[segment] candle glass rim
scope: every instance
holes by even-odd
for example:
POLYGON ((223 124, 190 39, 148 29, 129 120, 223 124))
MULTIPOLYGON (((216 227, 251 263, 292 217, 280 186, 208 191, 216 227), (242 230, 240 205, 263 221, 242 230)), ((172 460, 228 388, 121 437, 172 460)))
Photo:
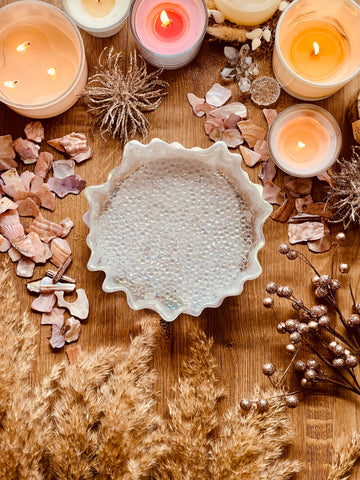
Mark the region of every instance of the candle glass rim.
POLYGON ((130 19, 130 28, 133 35, 136 41, 146 53, 151 54, 155 54, 159 58, 166 59, 170 58, 173 59, 180 58, 189 53, 193 50, 194 46, 200 44, 205 36, 208 25, 208 10, 206 5, 205 0, 195 0, 202 4, 204 8, 205 22, 203 30, 197 41, 190 47, 188 49, 178 53, 170 54, 164 54, 156 52, 147 48, 136 33, 135 30, 135 25, 134 28, 132 20, 133 16, 133 11, 136 3, 141 2, 146 0, 132 0, 129 17, 130 19))
POLYGON ((0 14, 3 9, 18 7, 25 4, 36 4, 48 7, 49 9, 61 14, 69 21, 75 32, 79 43, 80 51, 79 67, 75 76, 69 87, 58 96, 44 103, 26 104, 16 102, 4 96, 0 93, 0 101, 11 108, 16 109, 26 110, 41 109, 54 105, 61 101, 65 98, 78 82, 82 74, 86 61, 85 50, 82 37, 76 25, 68 14, 59 8, 51 4, 38 0, 19 0, 15 3, 11 3, 0 8, 0 14))
POLYGON ((342 145, 342 132, 338 123, 334 116, 327 110, 317 105, 309 103, 301 103, 288 107, 278 114, 269 128, 268 137, 268 145, 270 156, 276 165, 284 172, 290 175, 302 178, 308 178, 316 176, 324 172, 334 164, 338 158, 342 145), (304 168, 304 171, 288 168, 283 163, 278 161, 277 157, 274 153, 274 149, 272 143, 273 132, 276 127, 276 125, 281 119, 294 110, 312 110, 320 113, 327 118, 334 128, 335 135, 338 140, 334 153, 332 157, 325 168, 321 167, 311 172, 308 171, 310 167, 308 167, 307 172, 304 168))
POLYGON ((129 4, 127 10, 121 18, 115 22, 110 24, 105 27, 90 27, 83 24, 72 16, 71 16, 67 7, 68 0, 61 0, 65 13, 67 14, 78 27, 90 34, 95 33, 93 34, 98 34, 105 33, 110 30, 114 30, 122 24, 128 18, 132 1, 133 0, 129 0, 129 4))
MULTIPOLYGON (((297 4, 301 2, 308 1, 306 0, 293 0, 291 4, 283 11, 278 21, 277 27, 275 33, 275 48, 282 63, 283 67, 292 73, 297 79, 301 81, 308 86, 318 88, 318 87, 325 88, 329 88, 338 86, 347 83, 357 76, 360 72, 360 67, 354 72, 349 76, 339 81, 332 83, 319 83, 311 81, 299 75, 289 66, 285 60, 280 47, 279 37, 280 33, 281 25, 284 19, 290 10, 297 4)), ((353 0, 342 0, 343 2, 347 2, 353 5, 358 9, 360 15, 360 5, 353 0)), ((327 97, 321 97, 319 98, 315 98, 314 101, 326 98, 327 97)), ((298 97, 299 99, 310 100, 307 98, 303 98, 298 97)), ((327 95, 331 96, 332 94, 327 95)))

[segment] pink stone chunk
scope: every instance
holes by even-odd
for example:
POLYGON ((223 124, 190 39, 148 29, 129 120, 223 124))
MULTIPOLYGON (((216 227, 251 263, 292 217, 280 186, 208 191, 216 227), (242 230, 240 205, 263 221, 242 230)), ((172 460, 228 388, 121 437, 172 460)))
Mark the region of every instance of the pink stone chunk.
POLYGON ((0 252, 3 253, 7 252, 11 247, 11 244, 9 240, 4 237, 4 236, 0 234, 0 252))
POLYGON ((246 147, 242 146, 240 146, 240 151, 242 155, 243 159, 245 163, 248 167, 252 167, 256 165, 261 159, 261 155, 258 153, 246 147))
POLYGON ((26 189, 20 178, 16 169, 12 168, 1 174, 1 177, 4 183, 3 189, 5 193, 7 193, 5 187, 8 186, 13 185, 15 189, 15 191, 26 191, 26 189))
POLYGON ((247 117, 247 110, 245 105, 239 102, 234 102, 216 109, 213 109, 210 113, 211 116, 219 116, 224 120, 226 120, 232 114, 238 116, 242 119, 243 119, 247 117))
POLYGON ((323 253, 331 249, 332 245, 331 237, 328 233, 326 235, 318 240, 312 241, 308 241, 307 244, 309 250, 315 253, 323 253))
POLYGON ((35 265, 34 261, 28 258, 23 257, 18 261, 16 269, 16 275, 23 278, 31 278, 33 275, 35 267, 35 265))
POLYGON ((19 252, 13 247, 11 247, 8 251, 8 255, 11 261, 14 263, 18 262, 22 256, 20 252, 19 252))
POLYGON ((9 211, 10 210, 16 210, 18 207, 18 205, 7 197, 4 197, 0 199, 0 215, 5 212, 9 211))
POLYGON ((0 215, 0 233, 11 242, 14 238, 21 237, 24 235, 24 228, 20 221, 19 214, 17 210, 11 210, 0 215))
POLYGON ((278 115, 277 110, 273 109, 267 109, 265 108, 262 110, 267 122, 269 129, 270 127, 277 116, 278 115))
POLYGON ((20 176, 20 178, 24 186, 27 191, 30 191, 30 186, 31 182, 35 176, 34 173, 28 170, 25 170, 20 176))
POLYGON ((41 241, 38 235, 34 232, 30 232, 28 235, 34 247, 35 255, 31 256, 35 263, 46 263, 47 259, 46 258, 46 249, 44 245, 41 241))
POLYGON ((206 101, 207 103, 216 107, 220 107, 224 105, 231 97, 231 90, 228 89, 224 87, 217 83, 215 83, 211 89, 206 93, 206 101))
POLYGON ((34 175, 34 176, 30 182, 30 188, 31 192, 36 193, 40 190, 44 183, 44 182, 43 178, 37 175, 34 175))
POLYGON ((217 126, 212 129, 209 135, 209 138, 215 142, 220 141, 222 138, 224 127, 217 126))
POLYGON ((71 315, 81 320, 85 320, 89 314, 89 304, 88 299, 86 293, 84 289, 76 289, 77 296, 77 300, 72 303, 65 301, 64 296, 64 292, 55 292, 56 298, 57 296, 59 306, 68 309, 71 315))
POLYGON ((65 344, 65 340, 62 334, 61 333, 61 329, 55 324, 54 323, 51 327, 51 337, 49 341, 50 345, 53 349, 58 349, 62 348, 65 344))
POLYGON ((266 140, 260 140, 256 141, 256 142, 253 150, 261 155, 261 161, 267 161, 270 157, 270 153, 268 148, 268 144, 266 140))
POLYGON ((60 234, 61 238, 64 238, 68 236, 70 232, 74 225, 73 221, 69 218, 66 218, 60 222, 60 224, 63 228, 63 231, 61 235, 60 234))
POLYGON ((250 148, 253 148, 256 144, 258 140, 264 140, 266 135, 266 130, 263 128, 255 124, 250 120, 245 120, 238 123, 238 127, 242 134, 244 139, 247 143, 250 148))
POLYGON ((13 148, 20 157, 22 161, 26 164, 32 164, 36 162, 39 155, 40 146, 31 141, 21 138, 17 138, 12 144, 13 148))
POLYGON ((321 181, 323 181, 327 183, 331 186, 333 186, 333 182, 332 178, 328 172, 329 171, 326 171, 322 173, 318 175, 317 174, 317 178, 321 181))
POLYGON ((303 197, 299 197, 295 199, 295 207, 298 212, 301 213, 303 212, 303 206, 309 204, 313 203, 313 200, 311 195, 310 194, 303 197))
POLYGON ((64 323, 64 319, 65 309, 57 308, 53 308, 50 313, 43 313, 42 316, 41 321, 41 325, 51 325, 56 324, 60 329, 63 327, 64 323))
POLYGON ((75 162, 79 164, 80 163, 91 158, 93 154, 93 152, 91 148, 89 146, 86 150, 75 155, 72 155, 71 157, 75 162))
POLYGON ((65 324, 65 328, 66 330, 64 336, 66 343, 76 342, 79 338, 81 330, 81 324, 79 320, 73 317, 71 317, 66 320, 65 324))
POLYGON ((300 178, 289 176, 284 176, 284 184, 285 186, 293 197, 298 197, 307 195, 311 193, 312 185, 312 178, 300 178))
POLYGON ((19 200, 17 200, 18 210, 20 216, 25 217, 37 217, 39 214, 39 208, 38 206, 32 198, 28 197, 27 198, 19 200))
POLYGON ((80 345, 76 345, 76 346, 68 348, 66 351, 66 354, 68 358, 69 364, 72 365, 76 363, 82 352, 82 349, 80 345))
POLYGON ((323 223, 319 222, 314 222, 306 221, 302 223, 288 223, 288 228, 289 244, 295 244, 300 242, 309 241, 314 241, 323 238, 325 234, 324 227, 323 223))
POLYGON ((268 182, 272 182, 275 178, 277 171, 276 172, 276 167, 272 159, 269 159, 263 164, 261 173, 258 176, 264 185, 268 182))
POLYGON ((41 143, 44 139, 44 129, 40 121, 33 121, 28 123, 25 127, 24 131, 27 139, 33 141, 37 143, 41 143))
POLYGON ((48 243, 55 238, 61 236, 63 233, 64 228, 60 225, 45 219, 40 213, 33 221, 29 226, 27 230, 29 232, 33 232, 37 233, 39 237, 43 242, 48 243))
POLYGON ((66 177, 74 174, 74 170, 75 162, 72 160, 58 160, 54 162, 53 162, 52 166, 53 172, 53 176, 56 178, 62 179, 66 177))
POLYGON ((53 156, 51 153, 47 152, 40 152, 39 157, 35 166, 34 173, 44 179, 45 179, 46 176, 53 162, 53 156))
POLYGON ((196 116, 201 117, 206 113, 204 112, 197 112, 195 111, 195 107, 198 105, 204 104, 205 103, 205 99, 197 97, 197 96, 192 93, 187 93, 187 99, 190 105, 191 105, 196 116))
POLYGON ((237 129, 237 124, 241 119, 241 117, 233 113, 229 113, 231 114, 225 119, 224 120, 224 124, 226 128, 231 129, 237 129))
POLYGON ((50 191, 48 184, 43 184, 39 191, 35 193, 39 199, 41 207, 42 207, 51 211, 54 211, 56 203, 55 198, 55 194, 50 191))
POLYGON ((234 128, 235 129, 226 129, 223 133, 221 140, 226 143, 226 145, 230 148, 236 148, 240 146, 243 142, 244 141, 238 129, 234 128))
POLYGON ((31 307, 33 310, 42 313, 50 313, 53 308, 55 305, 56 301, 56 297, 54 293, 50 293, 52 294, 41 294, 32 302, 31 307))
POLYGON ((48 185, 50 190, 54 192, 58 197, 62 198, 69 194, 78 194, 84 189, 86 185, 86 181, 80 177, 77 173, 76 175, 72 175, 63 179, 58 179, 53 177, 48 180, 48 185))
POLYGON ((54 265, 58 267, 62 266, 65 261, 71 256, 71 250, 70 246, 66 240, 61 238, 55 238, 51 243, 51 248, 52 256, 51 261, 54 265))
POLYGON ((46 263, 45 248, 41 241, 36 233, 30 232, 28 235, 16 238, 11 240, 12 245, 24 256, 32 259, 36 263, 46 263))
POLYGON ((264 185, 263 190, 263 199, 267 201, 272 204, 282 205, 286 197, 286 195, 284 191, 278 186, 271 182, 268 182, 264 185))
POLYGON ((79 163, 92 157, 92 151, 87 142, 86 134, 73 132, 69 134, 57 139, 50 140, 48 143, 55 148, 61 151, 65 152, 78 163, 79 163))
POLYGON ((13 148, 12 143, 12 139, 11 135, 0 136, 0 171, 7 170, 14 167, 16 168, 18 165, 15 160, 16 154, 13 148))
POLYGON ((206 103, 202 103, 204 104, 199 104, 195 106, 194 110, 196 115, 199 117, 200 117, 204 114, 211 114, 211 113, 214 109, 214 107, 206 103), (202 114, 202 115, 199 114, 203 113, 202 114))

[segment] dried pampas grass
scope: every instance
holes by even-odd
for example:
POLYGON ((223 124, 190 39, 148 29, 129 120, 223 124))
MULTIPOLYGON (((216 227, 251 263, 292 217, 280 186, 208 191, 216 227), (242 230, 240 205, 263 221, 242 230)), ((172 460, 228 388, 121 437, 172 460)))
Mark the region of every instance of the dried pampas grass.
POLYGON ((360 461, 360 436, 355 432, 351 438, 342 437, 338 445, 336 446, 328 477, 328 480, 349 480, 355 466, 360 461))
MULTIPOLYGON (((8 280, 9 266, 1 268, 0 279, 2 286, 2 318, 3 336, 0 342, 0 394, 1 416, 0 443, 0 478, 8 480, 166 480, 246 479, 289 480, 299 469, 299 462, 284 459, 285 449, 291 443, 292 434, 285 407, 280 398, 271 398, 269 411, 263 412, 255 408, 247 413, 236 407, 221 415, 218 405, 223 392, 218 385, 217 369, 212 352, 212 341, 202 332, 194 331, 189 359, 169 401, 167 417, 157 414, 157 405, 153 387, 155 374, 151 366, 161 330, 158 321, 143 320, 141 334, 132 339, 130 348, 103 348, 93 353, 82 354, 74 365, 63 363, 56 365, 50 374, 33 388, 30 377, 35 355, 35 330, 27 316, 18 312, 14 285, 8 280)), ((254 402, 261 392, 255 391, 254 402)))

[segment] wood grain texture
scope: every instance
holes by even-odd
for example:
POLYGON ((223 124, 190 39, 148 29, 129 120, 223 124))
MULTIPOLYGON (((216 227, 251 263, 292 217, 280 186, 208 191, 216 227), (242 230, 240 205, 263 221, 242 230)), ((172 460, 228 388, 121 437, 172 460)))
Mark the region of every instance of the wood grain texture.
MULTIPOLYGON (((218 309, 206 309, 199 318, 182 315, 165 330, 155 364, 160 374, 157 389, 164 409, 166 396, 171 396, 171 388, 178 376, 182 362, 188 356, 189 334, 196 323, 215 339, 215 352, 222 384, 229 394, 222 404, 224 409, 252 392, 255 384, 267 386, 260 369, 267 360, 284 367, 288 358, 284 348, 284 339, 275 333, 276 318, 261 306, 266 284, 272 279, 281 284, 291 284, 299 297, 309 301, 311 272, 298 261, 290 262, 276 252, 280 242, 287 241, 287 226, 268 219, 264 228, 266 244, 259 256, 264 273, 255 281, 247 282, 241 296, 226 299, 218 309)), ((57 199, 56 211, 46 217, 58 221, 69 215, 76 225, 68 239, 75 259, 68 273, 77 278, 78 286, 86 290, 90 300, 91 315, 83 327, 80 342, 83 348, 91 351, 100 345, 129 344, 129 337, 138 333, 143 311, 134 311, 129 308, 123 293, 105 294, 101 289, 103 274, 86 270, 89 252, 85 242, 88 229, 81 219, 89 207, 83 193, 76 197, 71 195, 62 200, 57 199)), ((164 72, 163 78, 170 83, 169 94, 159 109, 148 115, 152 125, 146 143, 156 136, 168 142, 177 141, 188 147, 208 147, 212 143, 203 132, 203 120, 194 116, 186 98, 187 91, 202 97, 215 81, 220 81, 220 70, 225 64, 221 45, 206 38, 199 55, 189 66, 178 71, 164 72)), ((299 480, 322 480, 326 478, 328 465, 331 460, 331 446, 341 433, 349 433, 360 424, 357 398, 342 394, 337 397, 309 396, 292 414, 296 430, 296 440, 290 454, 304 461, 304 472, 298 476, 299 480)), ((72 109, 58 117, 44 121, 46 139, 59 137, 72 131, 86 132, 94 152, 93 159, 78 166, 76 170, 90 185, 104 182, 109 172, 121 162, 122 148, 117 140, 109 139, 106 143, 92 130, 91 119, 80 100, 72 109)), ((105 45, 122 51, 125 64, 130 50, 135 47, 129 28, 125 27, 121 33, 109 39, 96 39, 82 31, 90 73, 94 73, 94 63, 105 45)), ((351 131, 345 119, 346 105, 360 87, 359 77, 335 95, 317 104, 329 110, 339 122, 345 135, 344 152, 351 143, 351 131)), ((64 351, 55 354, 48 345, 48 327, 42 327, 39 333, 38 350, 39 362, 38 375, 44 374, 57 362, 65 357, 64 351)), ((0 135, 11 133, 14 139, 21 135, 28 120, 0 104, 0 135)), ((341 258, 351 264, 356 294, 360 295, 357 278, 360 272, 360 233, 356 231, 349 233, 349 248, 342 251, 341 258)), ((32 298, 27 294, 24 280, 16 278, 19 294, 19 300, 24 310, 29 310, 32 298)), ((321 272, 328 272, 331 253, 320 255, 308 254, 321 272)), ((262 126, 266 125, 261 109, 246 100, 250 119, 262 126)), ((283 92, 277 106, 279 111, 298 102, 283 92)), ((245 168, 253 182, 259 183, 258 174, 261 167, 245 168)), ((261 74, 271 73, 270 59, 261 61, 261 74)), ((290 310, 282 302, 278 312, 279 317, 285 319, 290 310)), ((230 84, 234 100, 242 101, 236 84, 230 84)), ((37 267, 34 278, 39 278, 44 269, 37 267)), ((39 326, 40 316, 32 313, 33 321, 39 326)), ((12 3, 8 0, 0 0, 0 6, 12 3)), ((60 1, 53 0, 48 2, 60 7, 60 1)), ((332 228, 333 236, 340 229, 332 228)), ((300 247, 307 255, 307 247, 300 247)), ((51 147, 43 146, 46 150, 51 151, 51 147)), ((281 174, 276 182, 281 182, 281 174)))

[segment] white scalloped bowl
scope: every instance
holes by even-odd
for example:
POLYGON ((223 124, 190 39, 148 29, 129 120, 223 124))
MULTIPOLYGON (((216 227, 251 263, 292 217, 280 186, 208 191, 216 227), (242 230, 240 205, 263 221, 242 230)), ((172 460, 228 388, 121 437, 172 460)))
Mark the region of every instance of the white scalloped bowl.
POLYGON ((252 183, 241 167, 242 157, 237 154, 230 153, 223 142, 219 142, 207 149, 195 148, 187 149, 178 143, 168 144, 159 139, 154 139, 146 146, 133 140, 125 146, 121 165, 111 171, 105 184, 85 188, 85 193, 90 208, 83 218, 90 230, 86 240, 91 252, 88 264, 89 271, 104 271, 105 277, 102 288, 106 292, 125 291, 130 308, 137 310, 147 308, 157 311, 164 320, 172 321, 181 313, 199 316, 205 307, 219 307, 226 297, 238 295, 242 292, 245 281, 257 278, 262 272, 257 256, 258 252, 265 244, 262 228, 273 208, 262 198, 262 187, 252 183))

